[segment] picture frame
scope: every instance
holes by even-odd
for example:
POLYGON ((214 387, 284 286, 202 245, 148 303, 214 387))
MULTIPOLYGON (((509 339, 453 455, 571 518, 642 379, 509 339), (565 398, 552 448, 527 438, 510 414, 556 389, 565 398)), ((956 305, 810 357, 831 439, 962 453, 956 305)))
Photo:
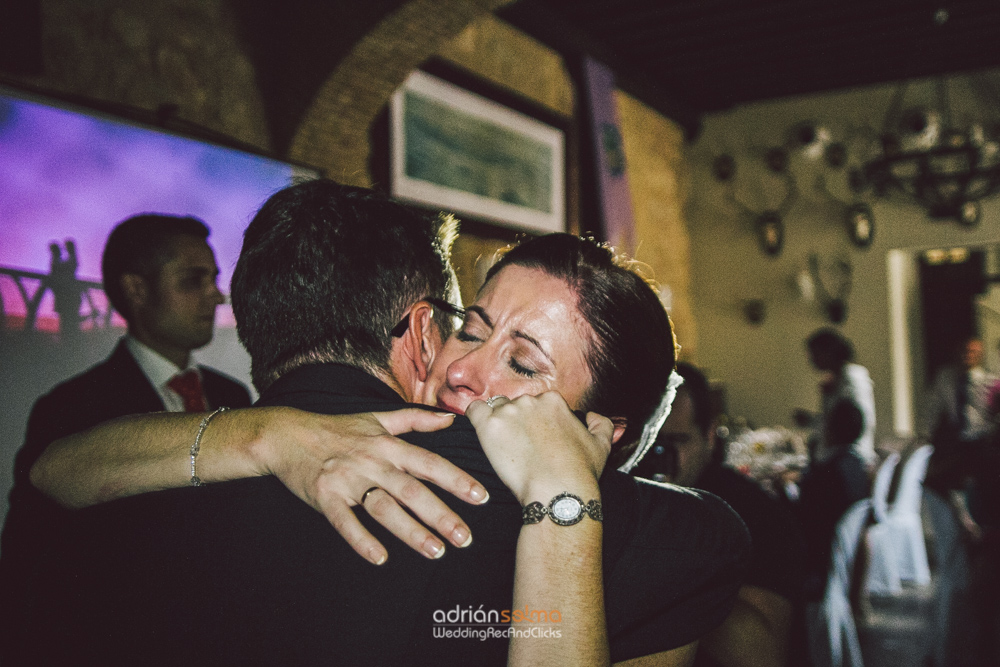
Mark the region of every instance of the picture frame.
POLYGON ((394 94, 389 106, 390 192, 394 198, 475 218, 501 227, 534 233, 562 232, 566 230, 566 136, 564 130, 424 71, 414 71, 394 94))

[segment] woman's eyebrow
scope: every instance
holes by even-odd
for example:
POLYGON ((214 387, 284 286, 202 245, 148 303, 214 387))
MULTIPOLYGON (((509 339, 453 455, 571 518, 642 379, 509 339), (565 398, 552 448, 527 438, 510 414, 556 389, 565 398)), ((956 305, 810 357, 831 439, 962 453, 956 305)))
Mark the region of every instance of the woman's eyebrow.
POLYGON ((540 342, 531 336, 519 330, 515 330, 512 335, 513 337, 523 339, 536 346, 543 355, 555 366, 554 362, 551 357, 542 346, 540 342))
POLYGON ((491 319, 481 307, 473 305, 465 309, 466 313, 473 312, 477 314, 487 327, 494 328, 494 325, 491 319))

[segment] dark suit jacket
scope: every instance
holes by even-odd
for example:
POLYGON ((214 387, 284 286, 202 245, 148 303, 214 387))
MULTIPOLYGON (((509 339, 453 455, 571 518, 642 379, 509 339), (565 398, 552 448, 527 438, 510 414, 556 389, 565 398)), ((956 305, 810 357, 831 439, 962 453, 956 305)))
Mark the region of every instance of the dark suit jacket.
MULTIPOLYGON (((494 474, 467 419, 459 417, 452 428, 438 433, 406 435, 410 441, 438 452, 482 480, 492 499, 478 508, 444 497, 469 522, 475 541, 466 549, 450 548, 442 560, 431 561, 406 548, 361 512, 363 523, 392 550, 387 564, 377 568, 355 554, 320 515, 270 477, 170 490, 122 500, 77 512, 62 558, 48 573, 56 598, 41 602, 35 613, 49 633, 40 662, 52 664, 360 665, 505 664, 508 640, 487 635, 503 630, 501 611, 510 610, 516 538, 521 527, 520 506, 494 474), (487 634, 485 638, 435 638, 444 630, 487 634)), ((688 644, 719 623, 729 612, 750 547, 743 523, 723 502, 708 494, 642 482, 612 470, 601 482, 605 514, 605 583, 613 659, 618 660, 688 644)), ((303 367, 283 377, 263 394, 261 405, 288 405, 317 412, 346 413, 404 407, 392 389, 359 370, 328 364, 303 367)))
MULTIPOLYGON (((65 520, 67 513, 32 487, 29 478, 30 468, 50 443, 58 439, 90 428, 105 421, 126 415, 161 411, 165 409, 161 399, 122 341, 106 361, 59 385, 36 402, 30 415, 24 445, 15 456, 14 485, 10 495, 10 505, 0 542, 0 636, 0 656, 8 657, 21 637, 20 624, 25 603, 26 585, 39 550, 47 548, 46 541, 65 520)), ((235 380, 205 367, 201 367, 205 394, 212 407, 248 407, 251 402, 247 389, 235 380)))

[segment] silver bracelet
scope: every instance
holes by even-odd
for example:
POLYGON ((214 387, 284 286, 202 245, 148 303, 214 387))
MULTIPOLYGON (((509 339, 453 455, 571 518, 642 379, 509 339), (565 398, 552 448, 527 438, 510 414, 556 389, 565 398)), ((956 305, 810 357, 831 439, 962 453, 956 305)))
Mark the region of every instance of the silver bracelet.
POLYGON ((220 413, 230 409, 227 407, 220 407, 205 417, 201 420, 195 440, 190 449, 191 479, 191 486, 202 486, 202 481, 197 475, 196 467, 197 457, 200 451, 200 444, 204 433, 211 420, 220 413))

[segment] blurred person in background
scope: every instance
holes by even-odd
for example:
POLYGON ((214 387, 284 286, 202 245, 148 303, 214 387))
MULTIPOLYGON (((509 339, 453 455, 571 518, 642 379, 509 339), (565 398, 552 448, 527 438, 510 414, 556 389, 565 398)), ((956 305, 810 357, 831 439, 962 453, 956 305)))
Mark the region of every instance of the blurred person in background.
POLYGON ((876 461, 874 443, 876 416, 873 383, 866 368, 854 362, 854 350, 850 342, 838 332, 829 328, 823 328, 813 333, 807 340, 808 355, 813 366, 822 373, 819 385, 821 413, 816 416, 802 410, 795 411, 797 424, 813 426, 820 441, 809 448, 813 461, 821 461, 835 453, 837 448, 824 440, 833 407, 843 399, 847 399, 860 409, 862 416, 861 432, 850 447, 870 468, 876 461))
POLYGON ((723 499, 740 515, 750 532, 752 543, 752 559, 735 607, 723 624, 701 641, 695 662, 699 666, 723 665, 727 667, 793 664, 787 662, 790 631, 802 583, 802 541, 797 525, 786 507, 768 494, 753 480, 724 465, 724 446, 717 439, 709 385, 704 375, 693 365, 679 361, 676 371, 683 379, 672 408, 653 445, 632 473, 637 476, 707 491, 723 499))
POLYGON ((919 429, 920 435, 938 448, 975 442, 988 438, 995 428, 990 409, 991 392, 997 378, 983 368, 984 348, 982 340, 973 336, 962 342, 957 351, 956 363, 945 366, 938 372, 928 393, 919 429))

